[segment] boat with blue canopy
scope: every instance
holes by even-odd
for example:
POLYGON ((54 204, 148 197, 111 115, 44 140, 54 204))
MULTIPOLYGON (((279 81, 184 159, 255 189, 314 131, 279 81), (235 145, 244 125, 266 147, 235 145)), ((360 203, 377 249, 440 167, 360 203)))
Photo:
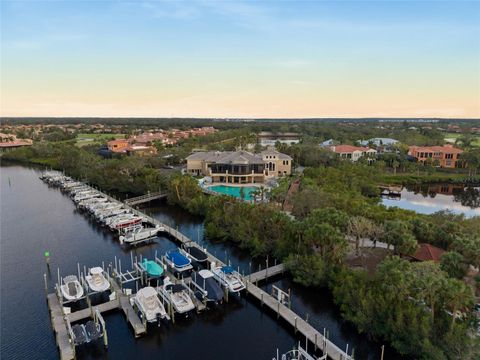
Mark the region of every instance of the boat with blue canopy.
POLYGON ((234 293, 238 293, 245 289, 245 284, 243 283, 241 275, 230 266, 216 266, 214 262, 211 265, 211 271, 218 282, 223 286, 228 289, 229 292, 234 293))
POLYGON ((165 260, 168 265, 174 269, 179 272, 183 272, 192 269, 191 260, 184 255, 177 249, 168 251, 167 252, 165 256, 165 260))

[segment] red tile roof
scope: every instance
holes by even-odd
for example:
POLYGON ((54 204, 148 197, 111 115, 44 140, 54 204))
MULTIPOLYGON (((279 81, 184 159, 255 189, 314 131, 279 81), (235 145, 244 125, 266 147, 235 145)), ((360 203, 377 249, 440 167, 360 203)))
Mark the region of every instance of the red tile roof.
POLYGON ((423 147, 419 146, 410 146, 409 149, 410 152, 413 152, 414 150, 418 152, 428 152, 449 153, 463 153, 463 150, 456 148, 452 146, 444 145, 446 146, 427 146, 423 147))
POLYGON ((439 262, 441 257, 445 251, 444 250, 426 243, 421 243, 423 244, 419 244, 419 246, 415 253, 410 256, 414 259, 418 261, 433 261, 438 263, 439 262))

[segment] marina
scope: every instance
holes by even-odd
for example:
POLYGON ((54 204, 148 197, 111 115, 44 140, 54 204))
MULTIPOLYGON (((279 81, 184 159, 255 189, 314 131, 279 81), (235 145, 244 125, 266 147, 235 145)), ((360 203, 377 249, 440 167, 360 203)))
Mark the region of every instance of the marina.
MULTIPOLYGON (((87 345, 82 345, 75 349, 75 357, 80 358, 97 358, 101 353, 108 352, 109 356, 118 357, 120 353, 138 353, 139 358, 146 358, 150 348, 147 344, 157 341, 160 335, 163 339, 167 336, 169 340, 160 347, 154 346, 156 352, 163 354, 165 358, 169 358, 168 353, 175 345, 175 351, 180 357, 188 355, 187 349, 183 349, 176 339, 181 340, 175 334, 179 332, 193 335, 200 328, 208 334, 218 336, 233 323, 239 324, 248 321, 257 316, 262 316, 256 320, 258 330, 246 332, 240 330, 239 335, 252 344, 256 341, 254 335, 262 342, 262 348, 244 348, 238 356, 233 354, 232 358, 243 358, 247 353, 254 354, 253 358, 270 358, 274 355, 275 349, 280 348, 281 353, 293 348, 298 340, 302 339, 299 330, 295 335, 294 326, 285 321, 276 320, 276 313, 251 294, 239 296, 230 294, 228 302, 224 301, 215 306, 213 301, 209 301, 207 306, 196 315, 185 318, 176 316, 175 323, 170 320, 162 320, 162 325, 158 330, 156 325, 147 324, 148 335, 142 334, 136 339, 134 330, 126 316, 129 310, 123 311, 120 301, 126 306, 128 299, 134 296, 137 282, 141 288, 142 277, 139 277, 135 264, 141 264, 141 260, 147 258, 153 261, 162 260, 162 255, 171 249, 181 248, 182 241, 193 246, 201 245, 201 249, 208 247, 208 261, 213 261, 220 265, 228 265, 232 259, 237 271, 241 273, 249 289, 253 290, 256 282, 259 289, 264 289, 263 280, 267 278, 277 278, 282 276, 282 266, 272 260, 267 271, 263 268, 266 264, 264 261, 261 271, 256 270, 261 264, 257 262, 250 264, 234 253, 224 256, 223 246, 191 240, 197 237, 197 230, 201 240, 202 236, 202 229, 179 226, 174 212, 168 218, 155 216, 150 207, 146 208, 144 214, 147 220, 151 218, 159 223, 167 225, 155 243, 147 243, 143 246, 130 249, 119 245, 116 233, 104 230, 86 217, 82 213, 74 212, 70 215, 59 208, 58 211, 81 222, 78 224, 90 224, 87 228, 75 226, 68 229, 66 236, 72 239, 84 239, 85 244, 93 244, 88 238, 96 239, 95 247, 98 254, 94 257, 96 261, 91 263, 87 255, 89 247, 78 247, 73 243, 69 246, 71 250, 60 257, 60 253, 50 259, 51 274, 47 271, 49 294, 57 279, 56 270, 58 266, 65 275, 77 273, 77 267, 76 260, 85 261, 87 266, 85 273, 89 273, 88 266, 95 267, 104 262, 107 273, 112 274, 111 268, 115 270, 115 262, 119 273, 121 268, 121 275, 115 279, 115 283, 124 290, 123 300, 117 299, 112 302, 108 301, 104 304, 92 301, 92 308, 98 307, 105 320, 108 337, 108 350, 104 350, 103 341, 96 341, 87 345), (216 326, 212 328, 212 320, 219 317, 224 318, 218 334, 216 326), (133 268, 131 265, 131 257, 133 253, 133 268), (153 244, 155 244, 155 251, 151 251, 153 244), (252 274, 250 282, 247 274, 252 274), (267 341, 264 335, 269 333, 267 341), (97 242, 103 237, 104 241, 97 242), (113 259, 116 253, 117 260, 113 259), (165 239, 171 239, 173 243, 165 239), (240 265, 238 270, 236 264, 240 265), (264 312, 266 316, 260 315, 264 312), (76 252, 71 252, 74 248, 76 252), (134 256, 138 256, 137 261, 134 256)), ((92 312, 88 306, 82 309, 75 309, 72 305, 72 310, 68 317, 73 324, 92 319, 92 312)), ((46 187, 39 182, 44 188, 39 187, 37 191, 51 193, 56 202, 63 198, 62 203, 70 209, 72 203, 68 198, 53 188, 46 187)), ((215 358, 212 352, 216 347, 207 347, 201 351, 208 358, 215 358)), ((370 358, 364 350, 360 352, 355 351, 355 358, 370 358)), ((51 350, 47 356, 41 355, 41 358, 56 358, 58 353, 51 350)), ((54 254, 52 245, 47 245, 42 241, 44 245, 40 244, 41 254, 46 247, 54 254)), ((50 225, 50 233, 59 234, 60 227, 50 225)), ((12 186, 20 187, 22 180, 17 177, 12 186)), ((195 287, 188 282, 194 278, 183 277, 188 287, 195 287)), ((56 335, 53 331, 52 336, 53 343, 57 344, 56 335)), ((298 318, 305 318, 306 313, 298 313, 298 318)), ((280 287, 287 290, 290 285, 286 283, 280 287)), ((357 347, 353 338, 350 348, 357 347)), ((313 341, 309 346, 310 351, 314 350, 313 341)), ((55 212, 47 202, 46 207, 55 212)), ((315 318, 311 314, 309 324, 315 318)), ((323 335, 323 327, 319 326, 320 332, 323 335)), ((38 341, 33 334, 32 341, 38 341)), ((195 302, 197 310, 200 302, 195 302)), ((52 320, 47 320, 50 328, 52 320)), ((27 351, 17 347, 17 351, 27 351)), ((144 286, 147 280, 143 276, 144 286)), ((176 279, 172 277, 175 281, 182 281, 182 279, 176 279)), ((42 284, 43 280, 39 282, 37 276, 37 283, 42 284)), ((87 282, 80 282, 88 287, 87 282)), ((44 285, 39 288, 44 292, 44 285)), ((138 313, 133 313, 138 320, 138 313)), ((321 344, 319 339, 317 351, 321 344)), ((166 275, 170 277, 170 269, 166 275)), ((34 354, 29 358, 37 358, 34 354)), ((330 336, 336 333, 332 330, 330 336)), ((230 340, 223 340, 228 344, 230 340)), ((208 343, 207 337, 203 340, 208 343)), ((27 173, 33 173, 27 169, 27 173)), ((41 229, 40 225, 35 228, 41 229)), ((332 329, 331 324, 327 327, 332 329)))
MULTIPOLYGON (((199 251, 204 251, 209 260, 214 277, 225 290, 225 298, 227 302, 229 293, 236 294, 245 289, 248 293, 271 309, 276 311, 277 315, 293 326, 295 331, 301 334, 325 355, 334 360, 347 360, 354 358, 348 354, 348 346, 344 352, 294 312, 269 294, 259 288, 254 284, 284 272, 283 264, 275 264, 270 270, 268 267, 256 273, 243 276, 237 271, 200 247, 199 251), (252 278, 255 283, 251 283, 252 278)), ((156 255, 155 260, 165 268, 172 270, 171 277, 165 277, 162 286, 156 289, 164 303, 169 307, 169 316, 174 321, 174 312, 182 314, 194 309, 195 305, 189 295, 191 291, 187 285, 192 283, 191 278, 183 279, 183 273, 193 268, 189 259, 178 250, 169 250, 161 261, 156 255), (181 275, 181 281, 171 281, 175 278, 179 278, 174 273, 181 275)), ((115 267, 111 275, 109 273, 110 282, 115 295, 119 297, 118 301, 112 299, 102 308, 97 310, 108 309, 113 311, 115 304, 123 310, 129 323, 133 329, 135 337, 139 336, 147 332, 146 321, 153 321, 142 310, 143 320, 135 315, 136 311, 132 306, 130 300, 131 292, 123 293, 122 284, 128 281, 126 276, 131 276, 132 280, 142 279, 146 268, 132 258, 132 268, 136 269, 135 277, 131 275, 131 271, 127 271, 125 276, 122 272, 121 266, 115 258, 115 267)), ((137 209, 130 208, 126 205, 136 217, 131 217, 148 223, 161 231, 166 232, 182 245, 189 244, 191 248, 196 243, 176 230, 144 214, 137 209)), ((62 360, 70 360, 70 354, 75 354, 75 350, 63 348, 68 344, 69 348, 76 342, 71 337, 67 343, 63 338, 63 326, 57 333, 57 342, 62 360)), ((64 188, 66 183, 77 182, 72 179, 56 173, 46 173, 40 178, 50 184, 64 188)), ((81 193, 92 198, 98 197, 114 203, 116 200, 97 190, 83 190, 83 184, 81 193)), ((58 309, 51 307, 58 302, 50 301, 50 311, 58 314, 58 309)), ((57 316, 52 318, 52 327, 61 320, 57 316)), ((84 320, 82 316, 76 316, 75 321, 84 320)), ((68 316, 61 316, 66 320, 68 325, 68 316)), ((94 310, 84 312, 85 316, 94 310)), ((94 201, 89 208, 95 207, 94 201)), ((137 306, 141 308, 141 304, 136 302, 137 306)), ((57 293, 59 300, 61 296, 57 293)), ((79 196, 75 195, 74 200, 79 196)), ((60 315, 65 315, 61 311, 60 315)))

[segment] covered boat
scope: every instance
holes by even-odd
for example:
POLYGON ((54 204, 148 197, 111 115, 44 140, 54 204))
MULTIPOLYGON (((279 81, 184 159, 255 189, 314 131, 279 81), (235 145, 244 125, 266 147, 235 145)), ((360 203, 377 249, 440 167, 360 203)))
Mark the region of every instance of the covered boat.
POLYGON ((148 260, 145 258, 141 264, 143 269, 146 271, 149 277, 159 277, 163 275, 164 271, 163 267, 161 265, 154 261, 148 260))
POLYGON ((91 290, 95 292, 103 292, 109 289, 110 288, 110 284, 109 282, 104 275, 104 270, 100 267, 94 267, 89 270, 89 275, 85 276, 85 278, 91 290))
POLYGON ((208 260, 208 256, 202 249, 197 246, 193 245, 186 245, 180 250, 183 255, 184 255, 191 260, 196 262, 199 263, 204 263, 208 260))
POLYGON ((216 303, 223 301, 224 293, 221 287, 218 283, 214 278, 214 274, 210 271, 205 269, 199 271, 192 274, 193 285, 198 289, 198 292, 201 296, 204 300, 216 303))
POLYGON ((134 302, 140 311, 148 322, 153 322, 160 318, 169 318, 162 303, 158 297, 156 290, 152 287, 145 287, 138 291, 134 298, 134 302))
POLYGON ((63 279, 63 283, 60 288, 61 288, 61 292, 63 297, 67 300, 71 301, 75 301, 78 300, 83 297, 84 292, 83 288, 78 280, 77 276, 73 275, 68 275, 70 276, 67 276, 63 279))
POLYGON ((211 270, 214 275, 216 280, 223 286, 227 288, 229 292, 233 293, 237 293, 245 289, 245 285, 241 279, 241 275, 230 266, 226 266, 216 267, 213 262, 211 270))
POLYGON ((171 250, 167 252, 165 256, 165 260, 169 266, 175 269, 176 271, 181 272, 189 270, 193 268, 191 264, 191 261, 177 249, 173 250, 171 250))

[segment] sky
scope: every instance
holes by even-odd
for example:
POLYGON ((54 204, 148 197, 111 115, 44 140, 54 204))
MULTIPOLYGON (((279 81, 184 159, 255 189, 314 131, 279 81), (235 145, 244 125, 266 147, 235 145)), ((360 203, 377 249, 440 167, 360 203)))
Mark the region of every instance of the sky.
POLYGON ((0 1, 0 116, 45 117, 53 116, 146 117, 292 118, 313 117, 425 117, 480 118, 480 1, 222 1, 199 0, 195 1, 0 1))

